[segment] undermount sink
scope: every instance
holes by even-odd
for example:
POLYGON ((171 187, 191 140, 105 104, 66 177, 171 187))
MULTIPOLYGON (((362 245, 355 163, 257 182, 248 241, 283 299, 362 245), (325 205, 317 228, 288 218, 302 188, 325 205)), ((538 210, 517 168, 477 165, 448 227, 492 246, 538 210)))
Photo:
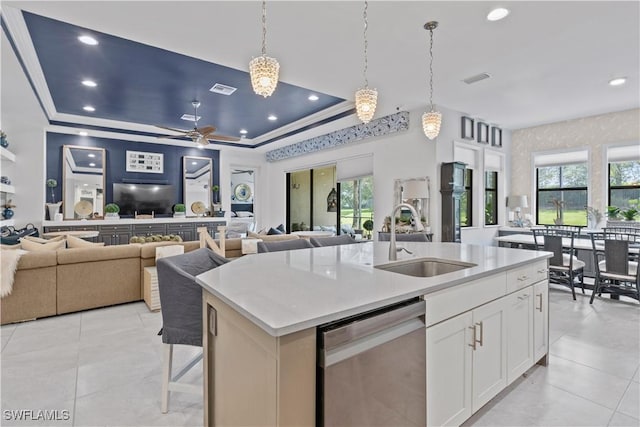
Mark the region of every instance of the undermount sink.
POLYGON ((421 258, 417 259, 397 262, 375 266, 375 268, 401 274, 417 277, 433 277, 439 275, 445 274, 476 266, 476 264, 453 260, 434 258, 421 258))

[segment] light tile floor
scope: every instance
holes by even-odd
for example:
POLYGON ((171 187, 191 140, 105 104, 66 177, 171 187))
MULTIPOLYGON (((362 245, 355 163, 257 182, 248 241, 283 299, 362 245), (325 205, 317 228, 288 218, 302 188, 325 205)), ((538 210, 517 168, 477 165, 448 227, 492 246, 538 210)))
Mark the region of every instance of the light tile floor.
MULTIPOLYGON (((169 414, 160 413, 160 381, 162 350, 160 337, 156 335, 161 325, 161 314, 149 312, 144 303, 140 302, 11 325, 1 326, 0 385, 1 415, 0 426, 201 426, 203 418, 202 397, 180 393, 172 394, 169 414), (68 410, 69 419, 57 421, 20 421, 12 419, 8 410, 68 410)), ((551 359, 548 367, 536 366, 472 417, 465 425, 494 426, 640 426, 639 370, 640 364, 640 308, 638 304, 597 299, 592 307, 581 294, 575 303, 565 290, 552 289, 550 293, 550 325, 551 359)), ((199 351, 195 348, 180 346, 176 351, 176 365, 185 362, 199 351)), ((184 380, 201 385, 201 378, 192 371, 184 380)))

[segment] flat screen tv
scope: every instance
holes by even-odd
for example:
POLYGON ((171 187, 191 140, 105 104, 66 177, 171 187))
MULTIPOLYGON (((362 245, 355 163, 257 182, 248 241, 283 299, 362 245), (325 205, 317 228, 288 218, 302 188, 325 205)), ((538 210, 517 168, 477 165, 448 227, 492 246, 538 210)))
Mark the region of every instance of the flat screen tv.
POLYGON ((172 206, 176 203, 175 190, 174 185, 146 184, 135 184, 113 183, 113 202, 117 204, 120 208, 120 215, 133 216, 136 212, 139 214, 150 214, 153 212, 156 216, 163 215, 172 214, 172 206))

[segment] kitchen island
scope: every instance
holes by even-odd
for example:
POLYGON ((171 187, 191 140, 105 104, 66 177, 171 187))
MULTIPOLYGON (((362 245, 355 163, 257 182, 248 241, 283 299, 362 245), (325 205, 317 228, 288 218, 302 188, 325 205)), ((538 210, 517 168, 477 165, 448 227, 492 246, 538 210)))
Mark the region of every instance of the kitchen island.
POLYGON ((452 243, 402 243, 412 254, 401 252, 393 265, 401 265, 424 259, 447 261, 465 268, 431 277, 417 277, 387 270, 389 242, 369 243, 288 251, 246 256, 197 277, 204 293, 205 425, 316 425, 316 329, 321 325, 417 297, 424 300, 426 309, 427 418, 429 425, 460 424, 539 360, 544 364, 548 353, 547 264, 548 253, 452 243))

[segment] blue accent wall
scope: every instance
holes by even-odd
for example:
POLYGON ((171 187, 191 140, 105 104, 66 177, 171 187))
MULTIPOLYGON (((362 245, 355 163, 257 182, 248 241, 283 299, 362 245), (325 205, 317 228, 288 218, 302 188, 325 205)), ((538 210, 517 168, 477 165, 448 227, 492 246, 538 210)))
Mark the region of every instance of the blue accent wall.
MULTIPOLYGON (((58 185, 54 190, 56 201, 62 200, 62 146, 67 145, 85 146, 105 149, 106 157, 105 170, 106 174, 105 203, 111 203, 113 199, 113 183, 127 183, 172 184, 176 189, 175 203, 183 203, 183 179, 182 168, 184 156, 208 157, 212 159, 214 184, 219 185, 220 171, 220 154, 218 150, 203 150, 196 148, 174 146, 105 138, 92 137, 46 132, 46 179, 52 178, 57 180, 58 185), (152 173, 126 172, 126 151, 138 151, 164 154, 164 173, 160 174, 152 173)), ((50 200, 51 189, 46 188, 47 203, 50 200)))

